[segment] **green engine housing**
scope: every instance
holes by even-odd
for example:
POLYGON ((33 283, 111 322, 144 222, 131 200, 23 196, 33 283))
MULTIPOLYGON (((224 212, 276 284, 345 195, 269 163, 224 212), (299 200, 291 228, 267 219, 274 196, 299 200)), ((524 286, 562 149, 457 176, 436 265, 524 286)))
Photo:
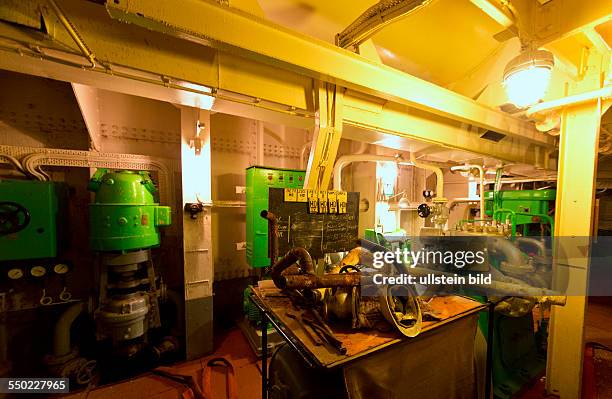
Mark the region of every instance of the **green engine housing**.
POLYGON ((158 246, 160 242, 160 235, 158 227, 171 225, 171 208, 166 206, 160 206, 155 201, 156 188, 148 173, 144 171, 109 171, 105 169, 98 169, 89 182, 88 190, 95 192, 95 200, 90 206, 90 248, 95 251, 127 251, 143 249, 158 246))

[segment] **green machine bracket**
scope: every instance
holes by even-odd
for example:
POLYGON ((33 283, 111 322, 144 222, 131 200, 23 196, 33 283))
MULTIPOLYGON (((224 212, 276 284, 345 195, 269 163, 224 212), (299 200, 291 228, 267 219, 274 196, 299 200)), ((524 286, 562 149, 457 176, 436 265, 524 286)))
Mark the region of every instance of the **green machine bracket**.
POLYGON ((268 230, 267 221, 260 216, 260 211, 268 209, 268 192, 269 188, 303 188, 305 176, 305 171, 289 169, 271 168, 253 166, 246 169, 246 252, 247 262, 253 267, 263 267, 270 266, 270 259, 268 256, 268 230))
POLYGON ((90 206, 90 247, 96 251, 126 251, 142 249, 158 246, 160 241, 159 227, 171 225, 171 208, 166 206, 160 206, 155 201, 156 189, 148 173, 144 171, 109 171, 105 169, 98 169, 89 182, 88 189, 96 193, 94 202, 90 206))

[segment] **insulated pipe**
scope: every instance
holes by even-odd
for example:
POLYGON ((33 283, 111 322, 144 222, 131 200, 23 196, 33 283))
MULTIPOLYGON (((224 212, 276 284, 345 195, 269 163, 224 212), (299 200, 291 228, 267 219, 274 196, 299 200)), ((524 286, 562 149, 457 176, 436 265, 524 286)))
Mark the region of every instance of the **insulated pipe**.
POLYGON ((462 203, 473 203, 480 202, 478 201, 480 200, 471 198, 464 197, 462 198, 454 198, 449 201, 447 205, 448 208, 452 210, 457 204, 462 203))
POLYGON ((468 171, 472 169, 477 169, 479 172, 479 185, 480 219, 485 219, 485 210, 484 187, 484 183, 485 173, 483 167, 479 165, 469 164, 465 164, 467 165, 455 166, 450 167, 451 171, 459 170, 468 171))
POLYGON ((341 32, 337 34, 335 40, 337 46, 347 49, 358 46, 372 36, 381 29, 387 25, 399 20, 429 4, 433 0, 382 0, 377 3, 366 10, 346 28, 341 32))
POLYGON ((561 109, 570 106, 577 105, 600 99, 608 99, 612 97, 612 86, 606 86, 606 87, 596 90, 570 96, 537 104, 529 108, 526 113, 526 117, 534 117, 539 114, 545 113, 561 109))
POLYGON ((282 288, 283 281, 282 276, 283 271, 299 261, 300 267, 304 273, 314 274, 314 267, 312 259, 310 255, 306 249, 299 247, 295 247, 288 251, 283 258, 274 263, 271 272, 271 276, 275 284, 278 288, 282 288))
POLYGON ((520 249, 515 246, 511 241, 503 238, 493 238, 489 241, 488 250, 491 252, 500 252, 506 257, 506 261, 509 265, 514 266, 521 266, 526 263, 525 256, 520 249))
POLYGON ((84 302, 80 302, 72 305, 61 315, 54 328, 54 356, 57 358, 67 355, 71 352, 71 345, 70 330, 73 323, 80 314, 87 309, 87 304, 84 302))
POLYGON ((346 155, 339 157, 336 161, 333 172, 333 188, 338 191, 342 191, 341 174, 343 168, 347 165, 354 162, 398 162, 402 159, 396 156, 375 155, 371 154, 358 154, 356 155, 346 155))
POLYGON ((0 158, 4 158, 9 161, 9 163, 13 165, 17 170, 27 176, 29 176, 28 175, 23 166, 19 161, 19 160, 12 156, 7 154, 4 154, 0 153, 0 158))
POLYGON ((417 161, 413 151, 410 154, 410 161, 415 167, 432 171, 436 174, 437 181, 436 186, 436 197, 440 200, 444 199, 443 186, 443 173, 441 168, 435 165, 419 161, 417 161))
POLYGON ((138 164, 142 165, 137 170, 154 170, 158 171, 159 177, 159 188, 160 202, 164 204, 172 204, 171 196, 173 192, 170 169, 164 161, 148 156, 107 153, 99 153, 92 151, 85 151, 46 149, 42 152, 36 152, 26 155, 22 160, 22 165, 27 172, 38 179, 44 181, 48 180, 46 175, 37 170, 41 166, 45 165, 52 166, 88 167, 122 169, 126 169, 125 163, 138 164))

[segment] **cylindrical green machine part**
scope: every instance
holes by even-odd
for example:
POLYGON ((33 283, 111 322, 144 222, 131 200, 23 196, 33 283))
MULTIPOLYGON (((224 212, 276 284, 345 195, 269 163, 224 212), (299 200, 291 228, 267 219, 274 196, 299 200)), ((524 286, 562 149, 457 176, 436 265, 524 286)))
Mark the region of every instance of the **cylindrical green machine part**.
POLYGON ((126 251, 142 249, 158 246, 160 242, 160 237, 158 227, 170 225, 170 208, 158 205, 155 201, 156 189, 148 173, 143 171, 138 172, 130 171, 109 171, 105 169, 99 169, 93 176, 87 189, 96 193, 94 203, 90 204, 90 248, 95 251, 126 251))

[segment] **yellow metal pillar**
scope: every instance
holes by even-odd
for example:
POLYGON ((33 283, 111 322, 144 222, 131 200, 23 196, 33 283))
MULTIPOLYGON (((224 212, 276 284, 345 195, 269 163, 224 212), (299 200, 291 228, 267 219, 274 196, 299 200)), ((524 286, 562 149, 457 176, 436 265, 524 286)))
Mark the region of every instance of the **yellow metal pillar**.
MULTIPOLYGON (((584 347, 584 326, 587 298, 590 247, 589 239, 593 231, 594 208, 597 168, 599 136, 602 108, 602 100, 568 106, 562 113, 559 153, 559 162, 555 216, 555 238, 556 242, 555 257, 555 284, 567 287, 568 296, 566 306, 552 307, 548 350, 546 388, 548 393, 558 395, 561 399, 580 398, 584 347)), ((574 93, 599 88, 603 79, 601 74, 603 58, 593 54, 589 64, 589 76, 577 84, 574 93)))
POLYGON ((342 116, 343 105, 344 89, 333 84, 323 82, 319 82, 317 92, 317 102, 316 125, 313 139, 313 143, 310 154, 306 174, 305 188, 309 188, 317 190, 327 190, 329 185, 336 156, 342 133, 342 116))

